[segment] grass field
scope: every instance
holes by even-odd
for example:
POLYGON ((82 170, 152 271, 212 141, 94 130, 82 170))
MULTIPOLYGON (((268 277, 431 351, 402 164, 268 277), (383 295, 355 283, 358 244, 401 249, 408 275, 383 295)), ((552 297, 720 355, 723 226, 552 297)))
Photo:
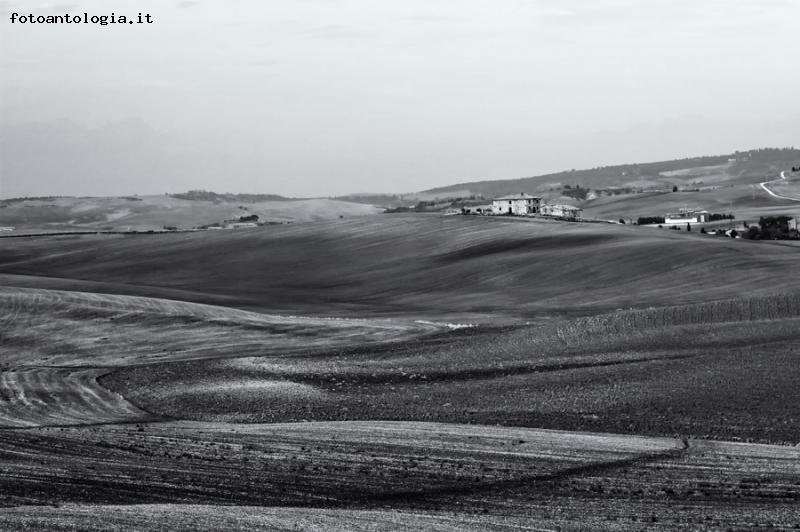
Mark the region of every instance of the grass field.
POLYGON ((769 182, 767 186, 776 194, 782 196, 793 199, 797 202, 800 202, 800 174, 787 172, 784 179, 777 179, 769 182))
POLYGON ((420 215, 390 215, 220 233, 0 239, 0 506, 0 529, 98 530, 97 512, 108 513, 105 529, 502 530, 676 530, 793 529, 800 520, 800 436, 796 406, 800 400, 800 291, 795 246, 737 240, 627 226, 420 215))
MULTIPOLYGON (((35 276, 28 286, 173 298, 283 314, 367 316, 407 315, 432 321, 489 320, 499 317, 531 318, 613 311, 618 308, 673 305, 731 298, 741 294, 743 278, 751 295, 780 293, 800 286, 800 278, 791 274, 796 249, 647 228, 467 217, 386 215, 377 217, 262 228, 248 231, 217 233, 0 239, 0 274, 35 276), (64 279, 83 281, 65 285, 64 279)), ((8 283, 16 285, 21 281, 6 277, 8 283)))

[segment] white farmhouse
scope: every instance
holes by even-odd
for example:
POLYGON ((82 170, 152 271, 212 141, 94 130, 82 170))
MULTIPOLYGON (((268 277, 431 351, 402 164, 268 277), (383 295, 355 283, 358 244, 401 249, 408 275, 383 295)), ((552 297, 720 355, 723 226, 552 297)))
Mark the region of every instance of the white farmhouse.
POLYGON ((709 221, 709 213, 705 210, 700 210, 680 209, 678 213, 669 213, 665 215, 665 224, 704 223, 709 221))
POLYGON ((492 214, 497 215, 509 214, 512 215, 526 215, 539 213, 541 206, 541 198, 522 193, 518 195, 505 196, 493 199, 492 204, 492 214))

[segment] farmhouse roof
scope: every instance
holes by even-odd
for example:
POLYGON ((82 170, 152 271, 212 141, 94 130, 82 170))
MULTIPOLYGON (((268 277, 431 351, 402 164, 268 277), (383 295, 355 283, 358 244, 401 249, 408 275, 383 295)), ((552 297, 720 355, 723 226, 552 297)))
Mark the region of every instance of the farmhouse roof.
POLYGON ((523 193, 516 195, 510 195, 498 197, 493 199, 493 201, 519 200, 532 199, 541 199, 541 197, 533 196, 523 193))

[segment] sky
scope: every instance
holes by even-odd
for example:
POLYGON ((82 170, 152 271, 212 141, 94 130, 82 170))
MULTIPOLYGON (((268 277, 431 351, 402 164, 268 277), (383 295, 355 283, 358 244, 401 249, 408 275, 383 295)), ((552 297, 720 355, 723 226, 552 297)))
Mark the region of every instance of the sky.
POLYGON ((89 0, 78 1, 0 0, 0 196, 166 194, 194 189, 314 197, 373 192, 408 192, 473 180, 515 178, 578 168, 726 153, 761 147, 785 147, 799 144, 800 0, 406 0, 394 2, 370 0, 89 0), (153 24, 12 24, 10 15, 111 15, 150 14, 153 24))

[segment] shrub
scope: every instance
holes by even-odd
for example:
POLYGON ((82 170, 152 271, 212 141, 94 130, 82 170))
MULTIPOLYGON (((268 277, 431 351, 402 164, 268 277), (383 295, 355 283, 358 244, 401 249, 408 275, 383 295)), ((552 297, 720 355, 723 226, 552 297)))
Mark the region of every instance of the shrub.
POLYGON ((657 224, 661 224, 665 223, 665 218, 658 216, 651 216, 649 217, 640 217, 636 220, 638 225, 657 224))
POLYGON ((713 213, 709 215, 709 221, 730 220, 734 220, 735 218, 733 214, 725 214, 713 213))
POLYGON ((759 225, 749 227, 747 232, 742 237, 757 240, 793 240, 800 239, 800 235, 796 229, 789 229, 789 222, 792 218, 788 216, 768 216, 759 218, 759 225))

